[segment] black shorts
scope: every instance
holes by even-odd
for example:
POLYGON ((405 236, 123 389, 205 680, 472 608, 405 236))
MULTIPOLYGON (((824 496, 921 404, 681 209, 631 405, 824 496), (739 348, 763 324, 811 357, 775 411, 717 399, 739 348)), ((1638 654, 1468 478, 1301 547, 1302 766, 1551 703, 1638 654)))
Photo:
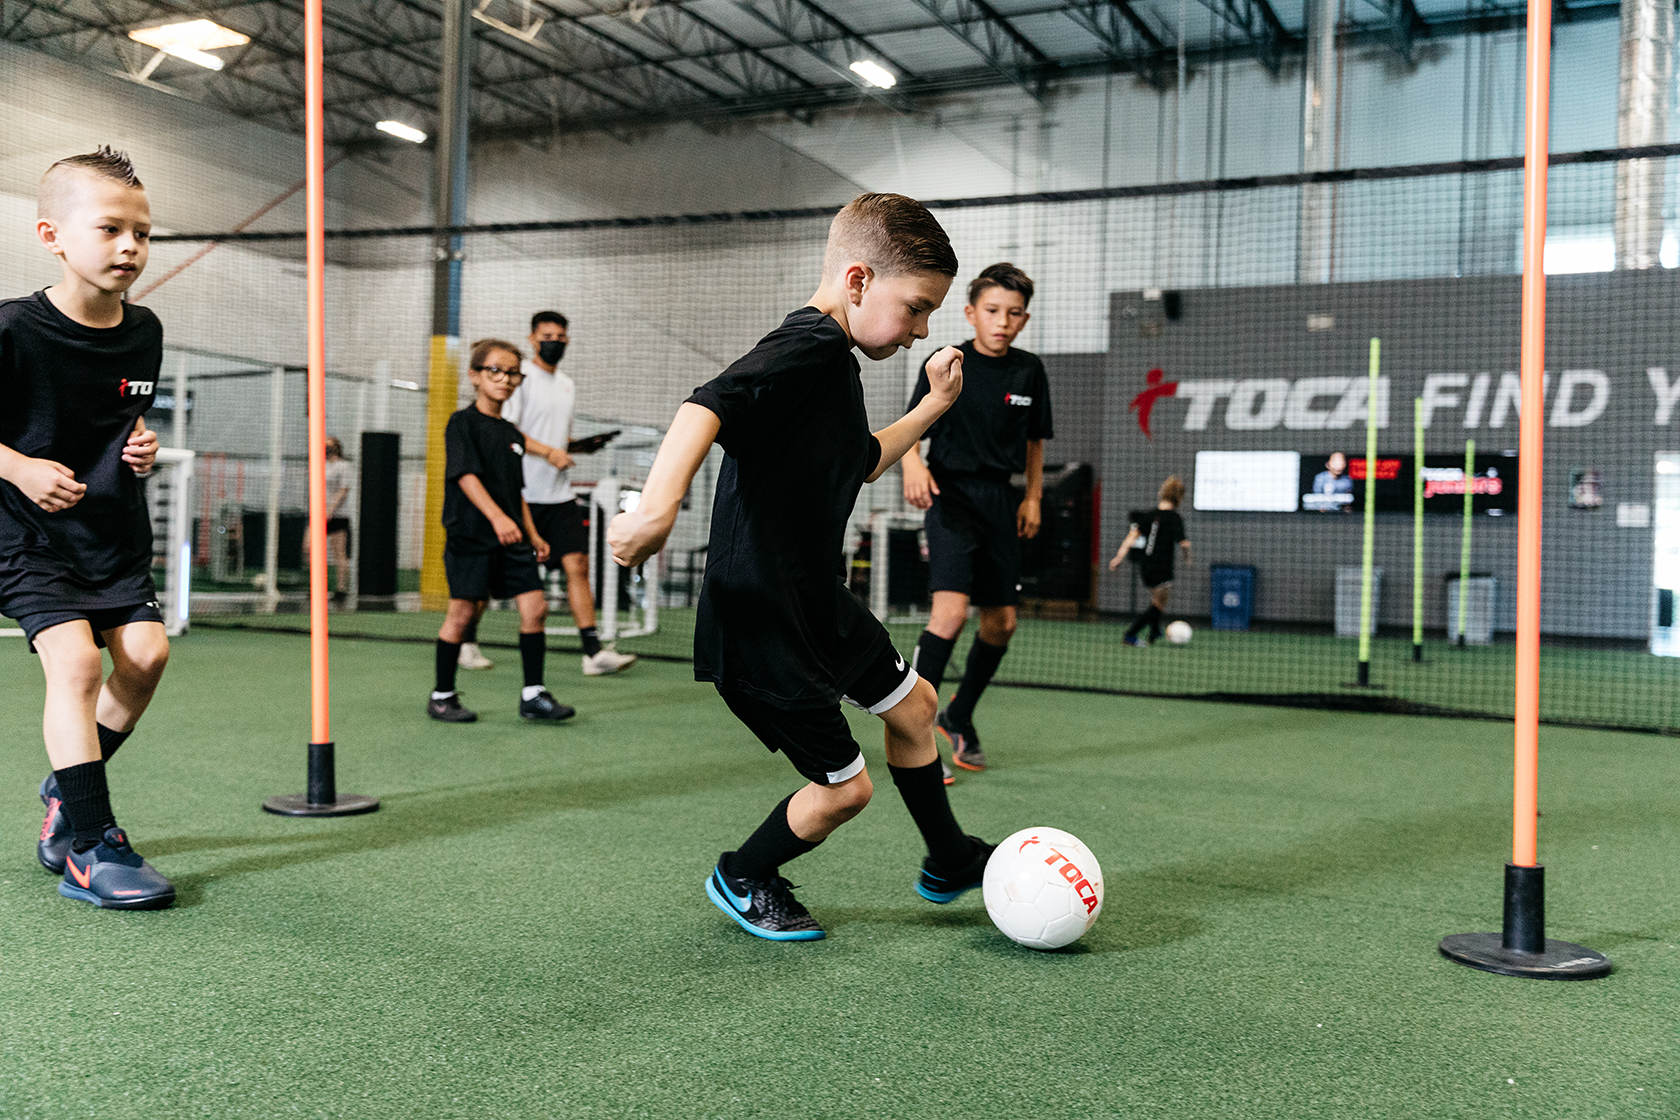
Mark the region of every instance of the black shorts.
POLYGON ((329 535, 342 532, 348 534, 350 529, 350 520, 346 517, 335 517, 327 519, 325 533, 329 535))
POLYGON ((41 632, 51 627, 77 620, 85 620, 89 623, 96 648, 105 648, 103 632, 132 623, 147 622, 166 623, 158 600, 144 602, 109 608, 47 610, 20 615, 16 619, 28 642, 30 651, 35 652, 34 638, 41 632))
POLYGON ((1007 483, 972 477, 939 479, 940 494, 934 497, 925 518, 930 572, 930 590, 961 592, 977 607, 1015 606, 1019 600, 1021 548, 1016 525, 1018 506, 1014 491, 1007 483))
POLYGON ((528 504, 537 533, 550 545, 550 562, 556 566, 559 558, 572 553, 587 553, 589 548, 587 508, 582 500, 548 504, 528 504))
POLYGON ((1144 566, 1140 571, 1140 578, 1145 587, 1152 590, 1165 586, 1170 587, 1173 581, 1174 573, 1171 568, 1161 569, 1154 569, 1144 566))
MULTIPOLYGON (((718 691, 732 711, 771 752, 782 752, 802 775, 819 785, 832 785, 849 780, 864 769, 864 758, 838 705, 812 709, 783 709, 748 694, 719 685, 718 691)), ((873 714, 884 714, 908 696, 920 678, 899 653, 888 646, 852 684, 844 701, 873 714)))
POLYGON ((492 599, 512 599, 523 593, 540 590, 542 586, 534 551, 529 544, 523 542, 484 552, 459 552, 445 545, 444 562, 450 598, 477 601, 492 599))

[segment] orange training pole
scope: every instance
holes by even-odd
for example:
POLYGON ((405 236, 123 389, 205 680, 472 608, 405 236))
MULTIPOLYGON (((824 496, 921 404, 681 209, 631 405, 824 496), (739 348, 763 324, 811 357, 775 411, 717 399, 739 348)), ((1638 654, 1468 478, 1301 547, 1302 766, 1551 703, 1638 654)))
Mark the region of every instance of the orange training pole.
POLYGON ((1546 284, 1543 262, 1547 214, 1551 0, 1530 0, 1527 29, 1523 265, 1521 299, 1521 395, 1519 461, 1516 667, 1515 672, 1515 748, 1512 864, 1531 868, 1537 864, 1538 732, 1540 631, 1546 284))
POLYGON ((329 714, 328 629, 325 521, 325 239, 324 140, 322 0, 304 0, 306 124, 307 400, 309 535, 310 572, 311 736, 309 743, 307 793, 269 798, 262 807, 267 811, 288 816, 341 816, 374 811, 379 804, 376 798, 337 794, 329 714))
POLYGON ((306 242, 308 295, 307 392, 308 486, 310 533, 311 687, 312 702, 311 743, 330 743, 326 548, 325 535, 325 382, 324 297, 325 242, 324 233, 324 138, 322 0, 305 0, 306 165, 306 242))
POLYGON ((1536 858, 1538 736, 1544 403, 1545 279, 1543 264, 1547 199, 1551 0, 1529 0, 1527 35, 1523 267, 1521 293, 1521 395, 1518 518, 1517 629, 1515 700, 1515 746, 1512 859, 1504 868, 1503 919, 1501 932, 1448 935, 1437 946, 1443 956, 1470 967, 1509 976, 1558 980, 1592 979, 1608 975, 1613 967, 1603 954, 1576 944, 1545 937, 1544 870, 1536 858))

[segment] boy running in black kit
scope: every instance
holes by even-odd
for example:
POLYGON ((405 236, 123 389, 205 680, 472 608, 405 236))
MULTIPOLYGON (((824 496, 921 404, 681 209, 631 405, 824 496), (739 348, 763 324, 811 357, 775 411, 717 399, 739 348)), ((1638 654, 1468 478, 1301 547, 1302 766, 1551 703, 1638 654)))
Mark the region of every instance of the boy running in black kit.
POLYGON ((522 494, 525 441, 518 429, 501 417, 502 406, 522 380, 519 347, 496 339, 474 343, 469 362, 471 381, 476 391, 475 402, 451 416, 445 429, 446 483, 442 519, 447 531, 444 559, 450 597, 436 645, 436 684, 426 707, 429 717, 446 722, 473 722, 478 716, 463 706, 454 686, 461 645, 468 627, 488 598, 514 599, 520 613, 519 643, 524 679, 518 711, 521 719, 556 723, 574 716, 574 709, 555 700, 542 683, 546 644, 546 601, 537 567, 550 551, 534 527, 522 494))
POLYGON ((1123 639, 1127 645, 1142 647, 1162 636, 1164 612, 1169 602, 1174 571, 1174 549, 1182 548, 1186 564, 1191 561, 1191 541, 1187 538, 1183 520, 1177 511, 1185 492, 1185 484, 1175 475, 1167 478, 1159 489, 1157 509, 1131 512, 1128 534, 1108 566, 1112 572, 1136 548, 1142 583, 1150 591, 1151 604, 1129 627, 1123 639), (1147 640, 1139 636, 1147 628, 1149 632, 1147 640))
POLYGON ((927 318, 945 296, 958 264, 942 228, 921 204, 899 195, 869 194, 848 203, 831 225, 820 288, 809 302, 680 408, 655 460, 637 510, 614 517, 607 537, 616 562, 630 567, 657 553, 672 528, 682 496, 714 441, 727 453, 718 479, 695 640, 695 678, 713 682, 732 711, 771 751, 780 751, 810 781, 779 804, 738 850, 724 853, 705 884, 710 900, 751 934, 773 940, 813 940, 825 934, 779 874, 780 866, 813 848, 867 805, 874 788, 839 705, 842 698, 884 719, 888 770, 929 848, 916 891, 942 904, 979 885, 992 846, 963 833, 949 808, 933 738, 937 695, 896 652, 885 629, 841 583, 838 574, 846 525, 863 482, 880 477, 958 397, 962 387, 962 355, 948 347, 929 361, 930 392, 911 414, 871 435, 853 346, 878 361, 926 336, 927 318))
MULTIPOLYGON (((1027 308, 1035 289, 1031 280, 1011 263, 989 266, 971 283, 964 312, 976 338, 961 345, 966 386, 958 403, 931 428, 928 465, 914 444, 902 459, 904 495, 910 504, 925 511, 932 597, 931 617, 913 655, 916 671, 938 689, 971 604, 979 608, 979 633, 971 647, 962 680, 952 701, 938 716, 938 727, 951 744, 954 764, 976 772, 987 766, 972 720, 974 708, 998 668, 1016 628, 1021 538, 1035 537, 1041 524, 1043 441, 1054 437, 1047 376, 1039 358, 1011 345, 1030 318, 1027 308), (1020 470, 1026 472, 1025 498, 1017 505, 1009 479, 1020 470)), ((909 401, 913 410, 929 391, 925 368, 909 401)))
POLYGON ((168 657, 168 642, 151 573, 153 532, 139 477, 151 472, 158 442, 144 424, 162 362, 162 328, 152 312, 123 302, 147 262, 150 228, 148 199, 126 155, 104 148, 54 163, 40 182, 37 233, 44 246, 61 260, 62 281, 31 296, 0 302, 0 477, 0 612, 17 620, 42 664, 47 686, 42 732, 53 771, 39 787, 47 810, 36 852, 43 867, 61 877, 59 893, 106 909, 167 908, 175 899, 174 886, 136 853, 113 815, 105 764, 136 726, 157 686, 168 657), (114 670, 104 678, 101 647, 110 650, 114 670))

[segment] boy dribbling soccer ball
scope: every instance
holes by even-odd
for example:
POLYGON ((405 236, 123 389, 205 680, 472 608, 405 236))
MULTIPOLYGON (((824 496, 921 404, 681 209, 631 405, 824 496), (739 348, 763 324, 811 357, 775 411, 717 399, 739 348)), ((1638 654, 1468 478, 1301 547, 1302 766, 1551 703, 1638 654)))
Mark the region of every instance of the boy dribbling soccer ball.
POLYGON ((863 194, 841 210, 831 226, 820 288, 749 353, 683 403, 659 450, 636 511, 615 516, 607 537, 616 562, 631 567, 656 554, 670 532, 683 495, 714 441, 726 451, 714 500, 708 558, 696 623, 695 675, 713 683, 731 710, 768 749, 783 753, 808 782, 777 805, 752 835, 719 859, 704 887, 712 903, 749 933, 772 941, 813 940, 826 935, 780 874, 782 865, 813 849, 868 804, 874 787, 839 705, 843 699, 883 719, 888 769, 928 848, 915 890, 931 902, 945 903, 980 885, 991 846, 962 832, 949 806, 933 735, 938 696, 895 649, 885 629, 837 578, 836 562, 859 490, 899 460, 962 392, 961 352, 946 347, 928 363, 929 393, 909 413, 880 432, 870 433, 854 347, 878 361, 927 336, 927 318, 943 301, 958 265, 947 236, 925 206, 901 195, 863 194))

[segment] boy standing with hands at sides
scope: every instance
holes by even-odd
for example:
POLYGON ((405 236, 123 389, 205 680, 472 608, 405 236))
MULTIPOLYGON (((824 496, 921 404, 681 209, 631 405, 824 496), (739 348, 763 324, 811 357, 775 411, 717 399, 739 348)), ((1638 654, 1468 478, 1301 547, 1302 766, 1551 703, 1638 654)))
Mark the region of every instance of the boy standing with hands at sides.
POLYGON ((1135 546, 1143 584, 1150 591, 1151 603, 1124 633, 1125 644, 1141 647, 1159 639, 1162 635, 1164 612, 1169 602, 1174 571, 1174 548, 1182 548, 1185 562, 1191 563, 1191 545, 1178 509, 1187 488, 1181 479, 1174 475, 1164 481, 1158 492, 1158 504, 1154 511, 1132 511, 1127 535, 1108 567, 1115 571, 1135 546), (1147 640, 1140 636, 1146 628, 1150 631, 1147 640))
POLYGON ((526 444, 518 429, 502 417, 502 407, 522 380, 520 351, 514 344, 489 338, 472 345, 468 372, 476 393, 474 403, 450 416, 445 432, 446 482, 442 519, 447 531, 444 558, 450 598, 436 644, 436 683, 427 705, 428 717, 454 723, 474 722, 478 715, 462 706, 454 684, 465 631, 489 598, 514 599, 520 614, 519 644, 524 682, 517 713, 524 720, 556 723, 574 716, 574 708, 559 703, 543 685, 546 603, 536 565, 548 556, 549 547, 537 532, 521 494, 526 444))
POLYGON ((62 281, 33 295, 0 302, 0 393, 9 404, 0 413, 0 612, 17 620, 42 665, 47 684, 42 733, 52 770, 39 789, 47 810, 36 851, 42 867, 61 876, 59 894, 104 908, 157 909, 173 904, 175 887, 135 852, 112 810, 105 764, 130 734, 152 698, 168 658, 168 641, 152 575, 152 531, 140 478, 151 472, 159 443, 144 422, 162 362, 162 329, 154 314, 123 299, 147 263, 151 222, 147 196, 127 155, 102 146, 98 151, 58 161, 42 177, 38 197, 37 237, 61 261, 62 281), (111 652, 113 671, 104 676, 101 647, 111 652))
MULTIPOLYGON (((972 719, 976 704, 1001 663, 1017 624, 1021 539, 1035 537, 1040 528, 1044 440, 1054 437, 1047 375, 1039 358, 1011 345, 1029 320, 1034 282, 1009 262, 988 266, 970 285, 964 313, 976 336, 961 345, 966 387, 961 399, 929 429, 929 458, 925 466, 916 444, 901 459, 906 502, 925 511, 933 609, 914 655, 914 668, 938 690, 971 604, 979 609, 979 632, 970 649, 963 678, 951 703, 938 714, 938 728, 951 744, 954 764, 970 771, 983 771, 987 765, 972 719), (1017 505, 1009 479, 1020 470, 1026 474, 1025 496, 1017 505)), ((925 368, 909 401, 912 411, 931 390, 925 368)))
POLYGON ((651 470, 637 510, 614 517, 607 536, 616 563, 632 567, 656 553, 670 532, 683 496, 714 441, 725 450, 712 513, 709 554, 696 623, 695 676, 714 684, 733 713, 772 751, 781 751, 808 782, 778 805, 737 850, 723 853, 705 884, 711 902, 749 933, 774 941, 813 940, 825 936, 778 869, 816 846, 868 804, 874 787, 839 705, 842 699, 883 718, 888 769, 929 850, 915 889, 930 902, 947 903, 979 885, 992 846, 962 832, 949 806, 933 739, 937 694, 894 649, 885 629, 840 582, 837 569, 847 523, 861 486, 885 473, 957 399, 962 389, 961 352, 947 347, 928 362, 929 392, 918 406, 892 425, 871 435, 854 347, 878 361, 926 336, 928 316, 941 304, 958 266, 943 228, 919 202, 899 195, 866 193, 844 207, 831 224, 820 287, 810 301, 679 408, 651 470))

